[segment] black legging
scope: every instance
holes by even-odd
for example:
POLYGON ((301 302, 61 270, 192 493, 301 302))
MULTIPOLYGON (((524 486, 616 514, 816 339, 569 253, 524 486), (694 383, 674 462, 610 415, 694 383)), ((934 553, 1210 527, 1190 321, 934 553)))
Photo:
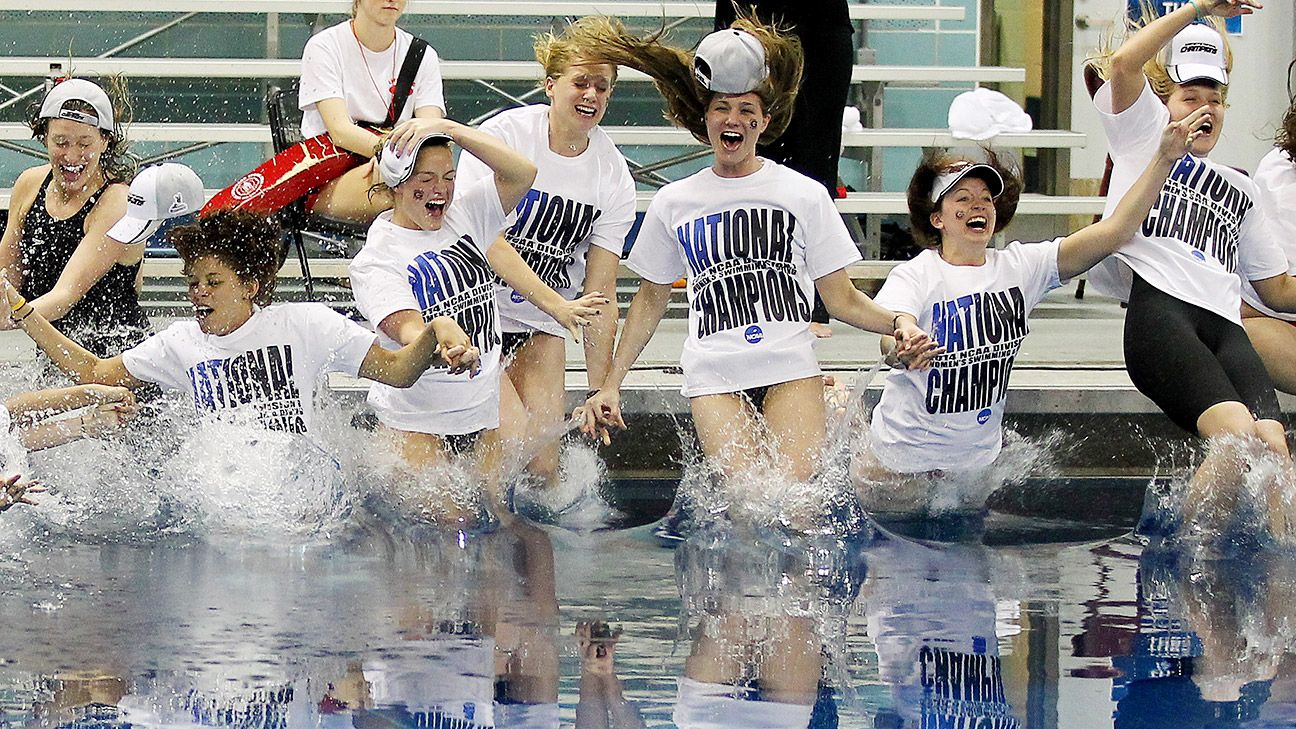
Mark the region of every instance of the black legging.
MULTIPOLYGON (((848 99, 855 53, 846 0, 828 0, 817 2, 806 0, 742 0, 743 5, 754 9, 757 16, 766 22, 774 21, 792 25, 793 32, 802 40, 805 57, 802 88, 796 100, 793 116, 786 132, 773 142, 758 149, 761 156, 791 168, 823 184, 831 197, 837 198, 838 164, 841 146, 841 126, 843 111, 848 99)), ((736 16, 732 0, 717 0, 715 29, 729 28, 736 16)), ((816 291, 811 321, 821 323, 829 322, 828 313, 816 291)))

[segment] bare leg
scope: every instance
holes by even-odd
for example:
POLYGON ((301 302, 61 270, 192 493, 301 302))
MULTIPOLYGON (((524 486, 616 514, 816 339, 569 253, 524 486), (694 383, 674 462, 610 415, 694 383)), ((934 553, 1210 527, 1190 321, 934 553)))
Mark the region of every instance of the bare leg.
MULTIPOLYGON (((446 469, 451 455, 444 440, 436 434, 398 430, 380 425, 380 433, 390 441, 408 469, 416 475, 450 474, 446 469)), ((435 502, 421 501, 411 503, 400 497, 408 494, 397 494, 397 499, 404 502, 407 510, 438 524, 453 526, 474 523, 480 513, 471 499, 455 499, 451 493, 435 502)), ((477 448, 480 472, 486 480, 487 505, 495 512, 499 492, 497 430, 483 432, 477 448), (495 465, 493 474, 489 467, 495 465)))
POLYGON ((694 423, 704 456, 713 468, 726 479, 749 470, 758 463, 763 450, 761 446, 762 430, 761 419, 746 398, 739 394, 728 393, 693 397, 690 402, 694 423))
MULTIPOLYGON (((1218 530, 1225 518, 1236 510, 1243 495, 1243 486, 1252 453, 1245 441, 1254 438, 1288 462, 1290 458, 1281 425, 1274 421, 1255 421, 1246 406, 1239 402, 1232 401, 1215 404, 1198 418, 1197 427, 1200 435, 1211 440, 1208 454, 1189 482, 1184 500, 1183 515, 1185 523, 1218 530)), ((1267 516, 1276 536, 1286 535, 1287 508, 1282 505, 1281 489, 1286 479, 1274 479, 1266 495, 1267 516)))
POLYGON ((564 339, 536 331, 517 351, 513 360, 506 369, 506 379, 510 380, 520 403, 525 409, 525 452, 534 454, 529 463, 528 470, 542 479, 546 488, 557 484, 560 456, 561 430, 565 412, 565 375, 566 355, 564 339))
POLYGON ((373 165, 363 164, 345 173, 338 178, 326 184, 320 191, 311 209, 313 214, 358 224, 366 225, 372 222, 379 214, 391 208, 394 203, 391 193, 375 191, 370 195, 371 189, 378 180, 372 173, 373 165))
POLYGON ((826 435, 826 414, 822 377, 818 376, 778 384, 770 388, 764 403, 764 416, 772 444, 780 462, 790 464, 789 478, 802 482, 810 480, 819 468, 826 435))
POLYGON ((1296 394, 1296 325, 1285 321, 1260 315, 1243 319, 1243 324, 1255 350, 1260 356, 1277 389, 1284 392, 1296 394))

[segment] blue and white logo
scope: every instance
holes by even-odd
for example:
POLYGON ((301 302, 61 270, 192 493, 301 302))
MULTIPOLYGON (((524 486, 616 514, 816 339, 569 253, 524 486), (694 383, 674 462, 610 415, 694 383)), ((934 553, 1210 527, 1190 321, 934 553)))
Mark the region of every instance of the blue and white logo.
POLYGON ((758 344, 763 338, 763 330, 757 325, 750 325, 745 331, 744 336, 746 341, 750 344, 758 344))
POLYGON ((1201 262, 1205 262, 1206 258, 1205 254, 1199 250, 1193 249, 1191 252, 1192 257, 1201 262))
POLYGON ((987 408, 982 410, 977 413, 977 420, 978 424, 984 425, 991 418, 992 412, 991 408, 987 408))
POLYGON ((524 302, 524 298, 518 291, 514 290, 510 295, 510 299, 513 303, 520 304, 524 302))

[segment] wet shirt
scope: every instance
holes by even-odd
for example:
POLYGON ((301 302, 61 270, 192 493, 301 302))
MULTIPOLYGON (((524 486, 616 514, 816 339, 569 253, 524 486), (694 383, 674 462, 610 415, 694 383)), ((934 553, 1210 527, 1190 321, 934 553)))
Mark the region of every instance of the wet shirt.
MULTIPOLYGON (((443 367, 429 368, 411 388, 401 389, 379 384, 372 385, 368 399, 383 424, 400 430, 446 435, 467 434, 499 426, 499 370, 501 338, 494 272, 485 255, 505 224, 505 215, 492 177, 457 189, 439 231, 408 230, 391 222, 391 211, 381 214, 370 227, 366 243, 349 267, 357 307, 376 329, 392 313, 408 310, 418 311, 425 323, 439 316, 454 317, 481 353, 481 367, 476 377, 450 373, 443 367)), ((390 349, 399 345, 380 331, 380 341, 390 349)))
MULTIPOLYGON (((535 163, 539 170, 531 190, 517 205, 504 236, 545 284, 569 300, 576 298, 584 283, 587 255, 592 245, 621 257, 626 237, 635 218, 635 190, 627 163, 603 129, 595 128, 590 135, 590 146, 578 157, 563 157, 548 148, 548 105, 534 105, 506 111, 483 123, 480 129, 497 137, 535 163)), ((540 331, 565 338, 566 329, 501 281, 498 305, 504 332, 540 331)), ((459 182, 471 182, 494 174, 490 169, 471 155, 463 155, 457 171, 459 182)))
POLYGON ((189 392, 199 414, 215 413, 223 417, 250 419, 269 429, 294 433, 307 433, 312 429, 317 381, 329 371, 356 375, 375 340, 373 333, 319 303, 288 303, 255 310, 251 318, 235 331, 223 336, 204 334, 195 320, 177 322, 122 355, 125 367, 135 379, 158 384, 164 388, 189 392))
MULTIPOLYGON (((139 303, 135 285, 140 263, 127 266, 115 264, 53 325, 67 336, 101 357, 114 356, 147 336, 149 323, 139 303)), ((52 180, 52 171, 44 180, 30 209, 23 220, 20 244, 20 264, 24 272, 20 293, 30 300, 48 293, 53 289, 85 235, 85 221, 107 186, 92 194, 77 212, 65 219, 54 218, 46 209, 46 194, 52 180)))
MULTIPOLYGON (((1271 233, 1282 248, 1288 262, 1288 274, 1296 273, 1296 162, 1283 150, 1274 147, 1259 163, 1254 178, 1259 194, 1260 205, 1265 211, 1271 227, 1271 233)), ((1270 316, 1296 322, 1296 314, 1277 312, 1265 306, 1248 280, 1242 278, 1242 297, 1246 303, 1270 316)))
MULTIPOLYGON (((1099 292, 1127 301, 1132 280, 1131 270, 1160 291, 1240 324, 1240 277, 1257 280, 1287 273, 1287 260, 1273 237, 1258 200, 1256 184, 1242 173, 1206 158, 1185 155, 1175 164, 1156 203, 1132 239, 1088 273, 1088 279, 1099 292)), ((1112 112, 1110 82, 1101 87, 1093 99, 1106 131, 1113 168, 1104 216, 1109 217, 1156 153, 1163 128, 1170 122, 1169 111, 1145 81, 1143 92, 1133 105, 1118 114, 1112 112)))
POLYGON ((685 374, 683 392, 687 397, 734 392, 818 375, 820 371, 813 349, 814 338, 809 328, 815 280, 860 260, 860 254, 822 184, 764 158, 760 170, 742 178, 720 178, 709 168, 662 188, 653 199, 626 265, 652 283, 669 284, 681 278, 688 278, 689 330, 681 362, 685 374))
MULTIPOLYGON (((397 28, 395 41, 386 50, 375 53, 359 44, 348 21, 331 27, 311 37, 303 52, 298 106, 303 112, 301 129, 303 137, 310 138, 325 133, 327 129, 316 105, 321 100, 335 98, 345 100, 350 118, 359 123, 380 124, 386 120, 394 94, 397 77, 413 39, 410 33, 397 28)), ((433 106, 446 110, 438 55, 429 45, 416 74, 409 98, 397 117, 397 122, 411 119, 418 108, 433 106)))
POLYGON ((953 266, 931 248, 893 269, 876 298, 878 305, 917 317, 918 325, 946 349, 927 370, 892 370, 870 425, 874 451, 884 465, 895 471, 963 470, 987 466, 997 457, 1002 445, 1002 421, 1010 374, 1021 344, 1029 330, 1028 315, 1048 291, 1061 285, 1057 268, 1059 239, 1035 244, 1012 243, 1003 249, 988 249, 983 266, 953 266))

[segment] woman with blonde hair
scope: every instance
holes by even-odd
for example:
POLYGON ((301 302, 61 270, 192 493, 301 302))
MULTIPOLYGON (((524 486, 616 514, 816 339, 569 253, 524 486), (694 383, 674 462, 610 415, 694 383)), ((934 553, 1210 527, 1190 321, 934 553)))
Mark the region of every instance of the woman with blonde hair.
POLYGON ((626 264, 643 278, 631 307, 607 378, 585 405, 585 432, 612 425, 624 428, 618 389, 663 317, 675 279, 688 278, 689 332, 683 353, 684 386, 704 456, 724 476, 743 473, 764 460, 792 479, 805 482, 817 472, 827 431, 821 372, 814 351, 809 317, 815 289, 836 318, 860 329, 897 336, 902 351, 921 367, 932 352, 913 318, 880 307, 855 288, 845 268, 861 257, 822 184, 756 155, 757 141, 775 138, 789 122, 802 70, 800 42, 745 18, 703 40, 695 54, 631 35, 612 22, 572 37, 591 57, 642 70, 652 77, 667 103, 667 118, 710 146, 715 156, 711 166, 657 192, 626 264))
MULTIPOLYGON (((134 173, 124 134, 129 108, 121 87, 114 88, 115 100, 95 82, 73 78, 54 85, 30 116, 28 124, 47 150, 49 162, 23 171, 14 184, 7 223, 0 244, 0 269, 8 270, 9 282, 32 302, 33 308, 71 338, 101 356, 112 356, 140 342, 148 335, 149 322, 138 302, 138 285, 144 245, 112 238, 109 231, 126 213, 128 184, 134 173)), ((0 328, 10 328, 8 320, 0 322, 0 328)))
MULTIPOLYGON (((1113 168, 1105 216, 1112 215, 1118 202, 1156 152, 1156 132, 1169 122, 1183 120, 1204 108, 1209 118, 1171 173, 1158 200, 1131 241, 1090 272, 1089 280, 1099 291, 1128 302, 1124 340, 1126 366, 1133 383, 1183 429, 1210 440, 1209 452, 1189 483, 1182 501, 1182 517, 1191 527, 1212 532, 1223 525, 1243 491, 1247 448, 1261 443, 1286 465, 1291 460, 1274 387, 1241 324, 1240 277, 1249 281, 1263 302, 1277 310, 1296 311, 1296 287, 1259 202, 1256 184, 1240 172, 1208 159, 1223 130, 1231 58, 1217 19, 1251 13, 1259 5, 1249 0, 1194 0, 1140 27, 1100 64, 1106 80, 1093 99, 1106 131, 1113 168)), ((1270 483, 1265 497, 1271 531, 1284 534, 1291 528, 1279 483, 1270 483)))

